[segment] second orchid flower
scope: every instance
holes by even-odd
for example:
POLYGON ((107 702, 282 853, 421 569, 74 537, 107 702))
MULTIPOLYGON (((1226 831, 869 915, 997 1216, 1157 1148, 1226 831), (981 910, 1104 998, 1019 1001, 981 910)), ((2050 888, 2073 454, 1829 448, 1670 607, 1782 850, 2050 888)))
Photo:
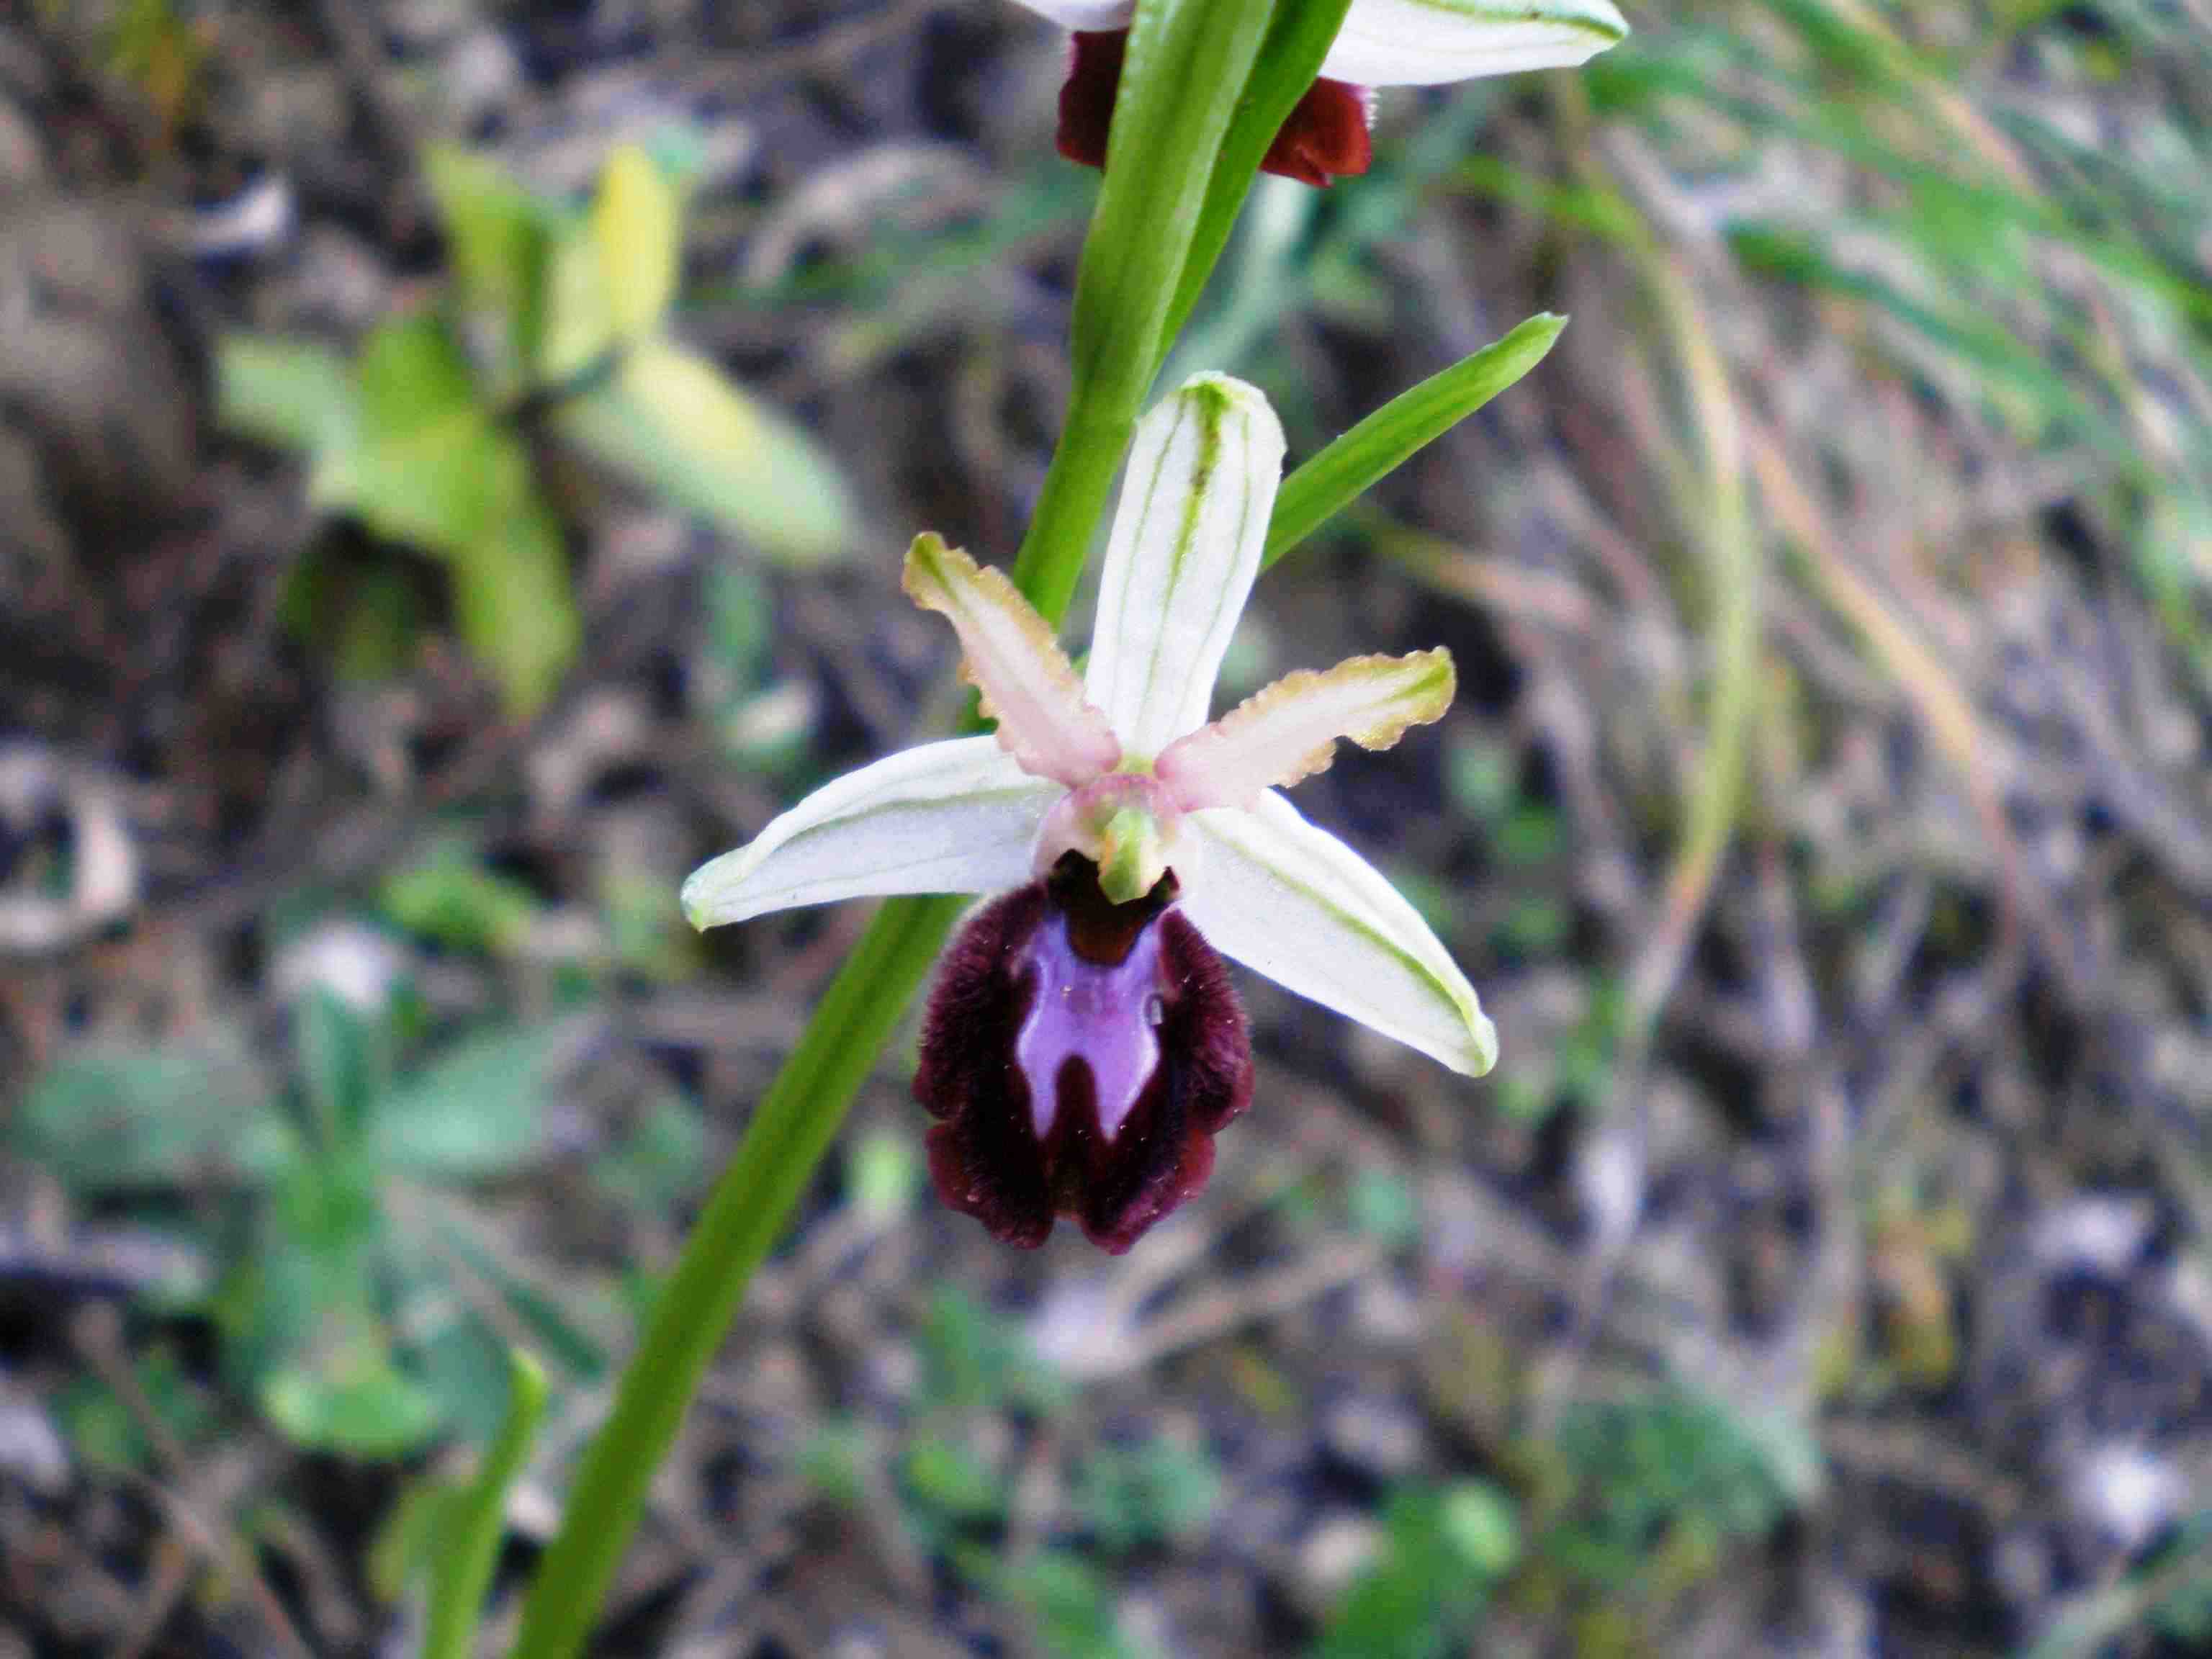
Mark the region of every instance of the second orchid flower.
MULTIPOLYGON (((1263 160, 1262 169, 1317 185, 1367 171, 1370 157, 1369 133, 1373 88, 1397 85, 1430 85, 1522 71, 1579 65, 1626 37, 1629 27, 1610 0, 1353 0, 1318 79, 1285 124, 1263 160)), ((1061 94, 1058 146, 1068 159, 1103 167, 1134 0, 1018 0, 1074 32, 1070 71, 1061 94)))

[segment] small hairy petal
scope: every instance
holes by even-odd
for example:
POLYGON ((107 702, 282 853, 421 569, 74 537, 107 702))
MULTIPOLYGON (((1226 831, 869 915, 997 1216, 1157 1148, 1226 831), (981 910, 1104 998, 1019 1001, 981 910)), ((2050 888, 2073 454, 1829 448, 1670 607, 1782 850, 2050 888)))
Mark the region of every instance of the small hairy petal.
POLYGON ((1273 139, 1261 163, 1261 170, 1324 188, 1338 177, 1365 174, 1371 164, 1372 94, 1365 88, 1341 80, 1322 78, 1308 90, 1273 139))
POLYGON ((1064 159, 1103 170, 1106 161, 1109 130, 1125 56, 1127 30, 1119 29, 1108 32, 1079 32, 1073 36, 1069 70, 1060 95, 1056 148, 1064 159))
POLYGON ((979 911, 954 939, 931 996, 914 1092, 939 1121, 927 1138, 933 1181, 947 1205, 978 1218, 996 1237, 1027 1248, 1042 1243, 1058 1215, 1069 1215, 1098 1246, 1119 1255, 1165 1212, 1201 1188, 1212 1164, 1212 1137, 1249 1104, 1253 1077, 1246 1024, 1224 965, 1167 896, 1171 883, 1137 904, 1108 905, 1084 861, 1071 858, 1048 879, 1006 896, 979 911))
POLYGON ((963 675, 981 692, 981 713, 998 722, 998 739, 1026 772, 1077 787, 1110 770, 1121 758, 1121 745, 1104 714, 1085 699, 1081 683, 1047 623, 1000 571, 977 563, 933 534, 923 534, 914 542, 903 566, 903 590, 920 606, 950 620, 963 647, 963 675))
POLYGON ((1171 744, 1158 757, 1154 775, 1184 811, 1226 806, 1249 807, 1268 787, 1285 787, 1329 766, 1338 738, 1347 738, 1371 750, 1390 747, 1412 726, 1441 719, 1455 695, 1455 677, 1449 653, 1438 648, 1401 657, 1370 655, 1351 659, 1326 672, 1297 671, 1265 688, 1223 718, 1171 744))
MULTIPOLYGON (((1274 137, 1261 164, 1261 170, 1316 186, 1326 186, 1335 177, 1364 173, 1370 164, 1372 100, 1365 89, 1340 80, 1322 79, 1310 88, 1274 137)), ((1062 157, 1100 169, 1106 165, 1110 126, 1124 63, 1127 30, 1079 31, 1073 37, 1068 75, 1060 92, 1056 146, 1062 157)))

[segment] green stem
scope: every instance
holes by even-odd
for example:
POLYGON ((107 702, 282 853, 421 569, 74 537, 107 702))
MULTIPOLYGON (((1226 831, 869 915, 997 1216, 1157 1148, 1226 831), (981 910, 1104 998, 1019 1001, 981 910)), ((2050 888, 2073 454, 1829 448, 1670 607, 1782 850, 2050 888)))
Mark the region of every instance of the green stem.
POLYGON ((1055 453, 1014 567, 1013 580, 1042 615, 1056 625, 1072 602, 1096 528, 1103 518, 1138 415, 1137 400, 1080 396, 1055 453))
MULTIPOLYGON (((699 1217, 623 1376, 610 1415, 580 1466, 567 1499, 562 1528, 538 1567, 514 1652, 515 1659, 573 1659, 581 1650, 644 1507, 649 1480, 674 1438, 699 1380, 742 1304, 751 1273, 774 1243, 966 900, 936 896, 886 901, 823 999, 699 1217)), ((1016 585, 1056 628, 1071 601, 1164 343, 1163 335, 1224 137, 1275 9, 1275 0, 1139 0, 1119 95, 1108 172, 1079 267, 1073 322, 1073 380, 1069 415, 1015 568, 1016 585)))
POLYGON ((434 1571, 423 1654, 426 1659, 467 1659, 475 1650, 476 1627, 492 1576, 504 1527, 507 1492, 528 1458, 546 1403, 547 1386, 544 1370, 530 1354, 518 1347, 508 1352, 508 1403, 499 1434, 471 1486, 453 1495, 456 1508, 434 1571))
POLYGON ((657 1296, 645 1336, 623 1376, 611 1413, 580 1466, 566 1500, 564 1524, 538 1566, 514 1652, 529 1659, 568 1659, 580 1650, 643 1508, 649 1482, 677 1432, 696 1385, 742 1304, 752 1273, 768 1253, 841 1124, 844 1107, 857 1092, 966 901, 957 896, 894 898, 883 905, 824 994, 800 1040, 755 1113, 746 1133, 696 1222, 677 1265, 657 1296))

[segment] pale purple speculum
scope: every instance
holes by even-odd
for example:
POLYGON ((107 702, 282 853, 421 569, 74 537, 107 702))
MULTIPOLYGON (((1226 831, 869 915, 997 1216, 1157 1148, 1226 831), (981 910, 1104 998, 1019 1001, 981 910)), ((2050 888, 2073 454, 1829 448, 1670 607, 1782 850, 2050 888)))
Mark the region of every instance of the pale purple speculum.
POLYGON ((953 939, 931 997, 914 1092, 939 1120, 927 1140, 933 1180, 945 1203, 980 1218, 997 1237, 1031 1247, 1045 1241, 1056 1215, 1071 1215, 1094 1242, 1116 1253, 1205 1183, 1212 1161, 1212 1136, 1249 1103, 1253 1073, 1245 1020, 1224 964, 1176 906, 1171 875, 1140 900, 1115 906, 1101 891, 1096 866, 1070 852, 1046 878, 1000 897, 976 914, 953 939))
POLYGON ((1026 967, 1036 977, 1031 1005, 1019 1029, 1015 1055, 1028 1083, 1033 1130, 1041 1142, 1050 1134, 1057 1114, 1064 1067, 1072 1061, 1087 1066, 1101 1132, 1109 1141, 1116 1137, 1154 1073, 1159 1059, 1158 1029, 1164 1018, 1158 929, 1147 926, 1138 933, 1121 963, 1105 966, 1085 959, 1074 949, 1065 926, 1041 926, 1026 949, 1026 967))

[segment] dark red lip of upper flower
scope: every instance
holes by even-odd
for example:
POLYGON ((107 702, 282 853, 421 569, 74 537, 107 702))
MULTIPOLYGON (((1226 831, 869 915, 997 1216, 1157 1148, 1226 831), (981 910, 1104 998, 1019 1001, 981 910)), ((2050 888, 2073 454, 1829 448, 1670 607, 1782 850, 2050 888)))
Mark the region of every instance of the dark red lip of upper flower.
POLYGON ((914 1093, 938 1120, 927 1138, 933 1182, 948 1206, 979 1218, 997 1238, 1028 1248, 1043 1243, 1058 1214, 1071 1216, 1097 1245, 1120 1255, 1159 1218, 1203 1188, 1212 1164, 1212 1137, 1249 1105, 1253 1078, 1247 1023, 1223 962, 1173 903, 1172 876, 1136 904, 1113 906, 1099 890, 1095 867, 1071 853, 1048 878, 994 900, 963 927, 948 951, 929 1002, 914 1093))
MULTIPOLYGON (((1337 177, 1363 174, 1370 166, 1370 96, 1364 88, 1343 82, 1321 78, 1310 88, 1277 135, 1261 162, 1261 170, 1324 187, 1337 177)), ((1057 147, 1062 156, 1086 166, 1104 167, 1109 132, 1125 54, 1127 31, 1075 33, 1069 75, 1060 94, 1057 147)))

